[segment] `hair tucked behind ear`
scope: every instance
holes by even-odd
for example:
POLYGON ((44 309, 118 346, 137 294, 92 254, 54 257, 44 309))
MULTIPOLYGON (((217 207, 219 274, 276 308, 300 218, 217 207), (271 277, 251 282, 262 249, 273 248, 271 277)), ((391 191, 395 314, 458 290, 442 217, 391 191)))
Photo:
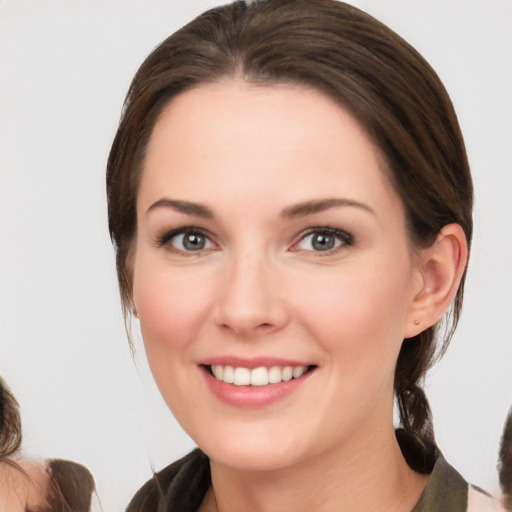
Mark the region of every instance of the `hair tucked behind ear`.
MULTIPOLYGON (((384 170, 389 176, 404 205, 412 244, 419 248, 431 245, 444 225, 456 223, 462 226, 469 246, 472 233, 472 183, 464 144, 453 105, 439 78, 427 62, 406 42, 389 28, 355 7, 333 0, 257 0, 253 2, 237 2, 207 11, 164 41, 153 51, 139 69, 129 89, 118 131, 111 149, 107 167, 107 190, 110 232, 116 251, 118 275, 124 313, 131 311, 131 258, 136 232, 136 196, 146 146, 159 113, 175 95, 198 85, 233 78, 260 85, 295 83, 314 88, 328 95, 353 114, 380 150, 384 170)), ((427 447, 435 446, 429 405, 421 386, 421 380, 437 356, 444 352, 461 312, 465 276, 463 276, 454 304, 446 319, 447 333, 437 348, 436 327, 432 327, 415 337, 404 341, 396 367, 395 390, 403 427, 427 447)))

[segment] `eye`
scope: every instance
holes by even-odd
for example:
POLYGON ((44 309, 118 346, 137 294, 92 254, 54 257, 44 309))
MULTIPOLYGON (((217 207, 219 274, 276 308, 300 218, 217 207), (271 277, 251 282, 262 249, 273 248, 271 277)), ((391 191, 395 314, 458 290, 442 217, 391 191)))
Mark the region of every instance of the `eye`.
POLYGON ((301 238, 298 243, 294 245, 294 250, 298 250, 320 252, 327 252, 334 251, 343 246, 349 246, 353 244, 353 236, 342 230, 331 228, 315 228, 301 238))
POLYGON ((195 228, 180 228, 180 229, 167 232, 157 240, 157 246, 170 246, 175 250, 181 252, 197 252, 203 250, 213 249, 215 246, 208 236, 201 230, 196 228, 195 228))

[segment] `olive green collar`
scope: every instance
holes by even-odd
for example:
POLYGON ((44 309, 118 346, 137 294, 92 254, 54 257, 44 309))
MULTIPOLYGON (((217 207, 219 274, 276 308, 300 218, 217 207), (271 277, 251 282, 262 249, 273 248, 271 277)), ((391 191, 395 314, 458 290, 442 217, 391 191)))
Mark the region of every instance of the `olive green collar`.
POLYGON ((468 484, 458 472, 450 465, 446 461, 440 452, 437 458, 429 481, 418 503, 411 512, 433 512, 438 511, 461 512, 466 512, 467 508, 468 484))

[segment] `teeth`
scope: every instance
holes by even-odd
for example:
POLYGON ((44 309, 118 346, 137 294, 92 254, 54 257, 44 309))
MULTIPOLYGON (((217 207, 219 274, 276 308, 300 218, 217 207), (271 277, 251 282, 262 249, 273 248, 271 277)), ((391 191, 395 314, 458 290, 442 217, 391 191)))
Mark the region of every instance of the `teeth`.
POLYGON ((282 378, 282 375, 281 368, 277 366, 276 366, 269 368, 268 375, 268 382, 272 384, 281 382, 282 378))
POLYGON ((263 386, 268 384, 268 372, 266 368, 265 367, 262 367, 254 369, 251 372, 251 385, 256 386, 263 386))
POLYGON ((233 383, 238 386, 247 385, 251 384, 251 372, 248 368, 238 367, 234 369, 234 381, 233 383))
POLYGON ((307 370, 308 366, 300 366, 296 367, 288 366, 284 367, 274 366, 269 368, 263 367, 259 367, 251 370, 247 368, 217 365, 212 365, 211 370, 216 379, 223 382, 240 386, 263 386, 276 383, 289 381, 293 378, 300 378, 307 370))
POLYGON ((223 374, 223 367, 220 365, 212 365, 212 371, 217 380, 222 380, 223 374))
POLYGON ((282 380, 284 381, 288 381, 292 379, 293 375, 293 368, 288 366, 286 367, 284 367, 282 371, 282 380))
POLYGON ((230 383, 231 385, 234 381, 234 368, 231 366, 225 366, 223 369, 222 376, 222 380, 226 383, 230 383))
POLYGON ((293 378, 298 378, 302 376, 305 372, 307 368, 303 367, 297 367, 293 368, 293 378))

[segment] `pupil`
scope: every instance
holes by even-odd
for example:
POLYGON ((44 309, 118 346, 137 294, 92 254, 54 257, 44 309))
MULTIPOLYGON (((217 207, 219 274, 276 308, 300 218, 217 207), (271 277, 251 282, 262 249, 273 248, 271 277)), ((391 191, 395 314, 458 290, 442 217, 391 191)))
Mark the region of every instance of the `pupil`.
POLYGON ((188 233, 184 235, 183 243, 184 247, 189 250, 199 250, 204 248, 205 242, 203 235, 192 233, 188 233))
POLYGON ((334 246, 334 237, 330 235, 321 234, 317 234, 313 239, 313 248, 319 251, 324 251, 332 249, 334 246))

